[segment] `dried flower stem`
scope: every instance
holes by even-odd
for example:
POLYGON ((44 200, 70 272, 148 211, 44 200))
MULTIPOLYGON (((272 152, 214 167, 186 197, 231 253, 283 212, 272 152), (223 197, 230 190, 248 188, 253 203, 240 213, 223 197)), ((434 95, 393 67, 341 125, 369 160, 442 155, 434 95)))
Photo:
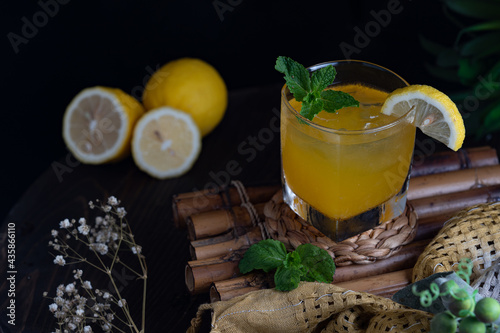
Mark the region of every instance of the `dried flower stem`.
POLYGON ((60 222, 60 228, 63 232, 52 230, 53 240, 48 244, 59 254, 54 256, 54 263, 62 266, 79 263, 85 263, 108 276, 112 293, 97 289, 93 291, 91 281, 82 281, 83 270, 75 270, 75 281, 65 286, 61 285, 57 288, 56 297, 51 298, 54 302, 48 308, 58 320, 59 329, 55 333, 76 331, 87 333, 94 332, 89 324, 98 323, 103 331, 110 332, 115 331, 124 333, 128 332, 112 322, 115 318, 129 329, 133 333, 145 333, 147 281, 147 264, 141 246, 137 245, 130 227, 125 218, 126 212, 122 207, 118 207, 119 201, 114 197, 110 197, 106 204, 89 202, 90 209, 97 208, 105 213, 105 217, 96 217, 94 226, 90 226, 83 217, 79 221, 66 219, 60 222), (117 264, 143 281, 141 326, 139 327, 132 318, 129 307, 113 275, 115 271, 117 264), (68 244, 69 239, 77 240, 94 254, 95 262, 90 260, 68 244), (122 261, 118 253, 122 252, 129 252, 136 256, 141 269, 135 269, 130 265, 122 261), (124 318, 120 317, 112 308, 113 304, 120 308, 124 318), (79 287, 85 290, 84 297, 79 294, 79 287), (92 315, 85 315, 88 311, 92 315))

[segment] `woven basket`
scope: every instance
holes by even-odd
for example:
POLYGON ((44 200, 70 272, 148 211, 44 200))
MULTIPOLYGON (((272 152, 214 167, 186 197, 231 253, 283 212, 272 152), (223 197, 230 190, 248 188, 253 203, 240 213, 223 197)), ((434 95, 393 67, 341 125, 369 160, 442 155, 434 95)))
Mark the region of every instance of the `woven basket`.
POLYGON ((326 250, 334 258, 336 266, 344 266, 354 264, 368 264, 380 259, 388 258, 400 250, 402 246, 408 244, 414 239, 417 229, 417 219, 412 207, 408 204, 402 216, 381 224, 374 228, 340 242, 334 242, 293 212, 283 200, 282 191, 278 191, 264 207, 265 223, 266 230, 271 238, 282 241, 288 249, 294 249, 301 244, 310 243, 326 250))
POLYGON ((489 268, 493 266, 495 261, 500 257, 500 203, 494 203, 477 205, 466 209, 462 211, 446 222, 444 226, 422 253, 413 269, 413 280, 414 282, 425 278, 435 273, 453 271, 462 258, 472 259, 473 265, 472 274, 469 280, 474 281, 480 277, 489 268))

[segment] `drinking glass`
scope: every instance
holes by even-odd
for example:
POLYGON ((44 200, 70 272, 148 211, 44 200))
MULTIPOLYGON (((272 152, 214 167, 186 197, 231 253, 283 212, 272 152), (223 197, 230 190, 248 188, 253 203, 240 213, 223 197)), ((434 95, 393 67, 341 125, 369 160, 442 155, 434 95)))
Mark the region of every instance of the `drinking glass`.
POLYGON ((328 65, 333 65, 337 72, 334 82, 326 89, 335 89, 351 93, 360 103, 359 109, 354 107, 338 110, 335 118, 338 124, 344 124, 344 117, 351 117, 354 112, 360 112, 361 127, 353 129, 345 128, 331 128, 328 119, 323 121, 320 113, 311 121, 300 115, 300 103, 296 101, 286 85, 281 90, 281 151, 283 192, 284 200, 293 211, 334 241, 340 241, 367 230, 401 215, 405 209, 410 170, 415 139, 415 110, 410 110, 401 117, 384 118, 381 126, 374 113, 379 113, 385 97, 394 90, 409 85, 406 81, 393 72, 385 68, 368 62, 349 60, 322 63, 308 68, 310 73, 328 65))

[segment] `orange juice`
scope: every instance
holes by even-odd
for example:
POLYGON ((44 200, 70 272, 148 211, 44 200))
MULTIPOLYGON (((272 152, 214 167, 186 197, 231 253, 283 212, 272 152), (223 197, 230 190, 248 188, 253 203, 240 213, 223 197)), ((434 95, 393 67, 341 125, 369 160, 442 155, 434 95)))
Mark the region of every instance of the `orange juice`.
MULTIPOLYGON (((361 84, 334 85, 334 88, 348 93, 360 102, 360 106, 340 109, 335 113, 319 112, 311 123, 290 110, 300 111, 301 103, 292 98, 288 99, 282 98, 281 131, 282 174, 284 184, 296 196, 293 200, 303 202, 338 224, 329 227, 335 229, 342 222, 371 210, 388 201, 402 191, 406 192, 406 184, 414 147, 415 129, 411 115, 399 119, 381 114, 381 106, 389 93, 361 84)), ((306 217, 307 212, 301 210, 299 202, 288 202, 300 216, 306 217)), ((391 217, 396 213, 382 208, 381 216, 377 222, 391 217)))

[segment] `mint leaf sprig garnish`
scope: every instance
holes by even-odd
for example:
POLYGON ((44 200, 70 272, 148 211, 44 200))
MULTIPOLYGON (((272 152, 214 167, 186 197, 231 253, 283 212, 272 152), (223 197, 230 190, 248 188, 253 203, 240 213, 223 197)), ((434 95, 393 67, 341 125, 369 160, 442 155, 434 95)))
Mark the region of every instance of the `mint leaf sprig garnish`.
POLYGON ((269 272, 275 270, 274 280, 276 289, 282 291, 288 291, 297 288, 300 281, 307 281, 311 282, 315 281, 329 283, 333 282, 333 275, 335 271, 335 265, 333 260, 327 251, 311 244, 303 244, 298 246, 295 251, 287 253, 285 246, 282 242, 276 240, 268 239, 252 245, 245 253, 239 264, 239 270, 243 275, 255 269, 260 269, 265 272, 269 272))
POLYGON ((342 108, 354 106, 359 107, 359 102, 347 93, 334 90, 325 90, 333 81, 336 75, 336 70, 331 64, 311 73, 302 65, 288 57, 279 56, 276 62, 275 69, 284 74, 285 81, 290 91, 298 102, 302 102, 301 115, 310 120, 317 114, 323 110, 333 113, 342 108))

